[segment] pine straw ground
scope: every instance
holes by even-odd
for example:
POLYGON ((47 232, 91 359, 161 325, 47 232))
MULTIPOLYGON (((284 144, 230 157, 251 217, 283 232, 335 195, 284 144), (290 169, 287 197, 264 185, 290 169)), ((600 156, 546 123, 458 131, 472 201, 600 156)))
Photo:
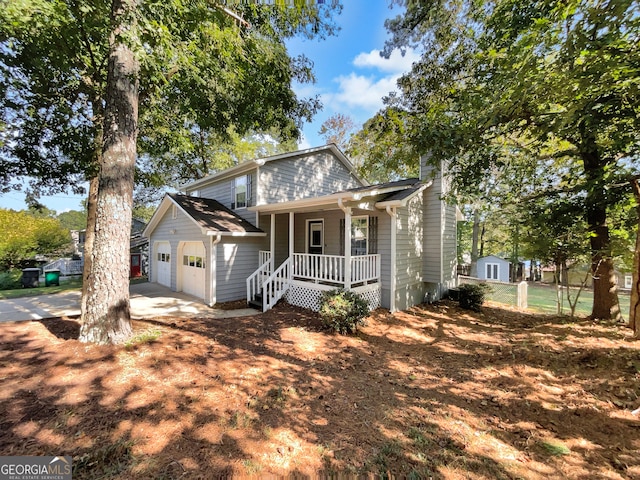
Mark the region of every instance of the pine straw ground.
POLYGON ((316 315, 284 304, 265 314, 225 320, 164 318, 133 322, 138 337, 128 346, 100 347, 78 343, 76 318, 0 324, 0 452, 4 455, 73 455, 75 478, 199 478, 290 475, 296 478, 353 475, 455 479, 640 478, 640 418, 630 412, 640 406, 640 342, 631 342, 629 331, 622 326, 527 314, 488 305, 478 314, 461 310, 453 303, 442 303, 392 315, 377 310, 356 336, 337 336, 322 330, 316 315))

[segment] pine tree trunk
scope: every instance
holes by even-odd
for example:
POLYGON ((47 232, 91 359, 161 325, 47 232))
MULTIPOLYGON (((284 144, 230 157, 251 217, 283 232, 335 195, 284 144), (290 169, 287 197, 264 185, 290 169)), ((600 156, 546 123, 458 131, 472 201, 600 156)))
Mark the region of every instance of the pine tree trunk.
POLYGON ((135 40, 135 0, 113 0, 112 7, 113 31, 110 40, 110 52, 108 70, 104 127, 104 141, 98 176, 98 188, 96 200, 96 218, 92 252, 89 261, 87 284, 84 292, 80 341, 98 343, 121 343, 131 336, 129 293, 130 232, 131 228, 138 114, 138 85, 139 65, 130 46, 135 40))
POLYGON ((603 177, 605 168, 607 164, 600 156, 593 135, 585 134, 583 145, 582 157, 585 173, 588 183, 585 205, 586 209, 586 218, 591 234, 590 243, 592 258, 593 294, 592 319, 620 320, 620 312, 617 291, 617 287, 611 250, 609 231, 607 219, 606 191, 603 185, 603 177))
POLYGON ((631 183, 634 196, 636 200, 636 205, 638 220, 633 265, 633 273, 631 293, 629 319, 629 327, 634 330, 634 338, 640 338, 640 180, 634 179, 631 183))

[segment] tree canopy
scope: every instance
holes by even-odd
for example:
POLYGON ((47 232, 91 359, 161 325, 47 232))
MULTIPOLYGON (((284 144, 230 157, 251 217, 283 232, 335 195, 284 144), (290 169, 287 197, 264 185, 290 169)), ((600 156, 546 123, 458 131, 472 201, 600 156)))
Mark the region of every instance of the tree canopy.
POLYGON ((0 209, 0 229, 3 233, 0 237, 0 270, 11 269, 22 261, 32 259, 37 255, 43 255, 59 253, 71 244, 71 238, 68 230, 62 226, 57 219, 48 217, 38 217, 24 211, 16 211, 4 209, 0 209))
MULTIPOLYGON (((388 108, 404 112, 406 116, 406 139, 420 151, 429 151, 434 160, 447 159, 450 163, 450 173, 459 192, 469 197, 477 196, 483 179, 511 164, 516 151, 518 158, 527 158, 524 167, 551 161, 558 163, 549 194, 565 191, 575 194, 589 231, 595 287, 593 316, 601 319, 617 315, 608 214, 613 206, 629 198, 629 189, 611 187, 627 181, 638 170, 632 159, 637 158, 640 145, 640 103, 638 99, 640 60, 640 6, 636 1, 598 2, 587 0, 521 2, 516 0, 483 1, 459 0, 438 0, 431 2, 394 2, 407 7, 403 14, 386 23, 393 36, 386 46, 386 55, 396 48, 415 48, 423 56, 399 82, 401 93, 388 99, 388 108)), ((542 193, 529 184, 520 194, 524 196, 542 193)))

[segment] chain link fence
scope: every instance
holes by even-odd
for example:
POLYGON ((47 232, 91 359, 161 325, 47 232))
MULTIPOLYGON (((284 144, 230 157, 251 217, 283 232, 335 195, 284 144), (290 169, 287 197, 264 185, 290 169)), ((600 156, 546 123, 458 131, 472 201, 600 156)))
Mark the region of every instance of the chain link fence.
POLYGON ((484 296, 488 300, 498 303, 513 305, 519 308, 527 308, 527 282, 513 283, 506 283, 493 281, 489 281, 472 277, 459 275, 458 280, 458 285, 467 284, 487 284, 492 290, 484 296))

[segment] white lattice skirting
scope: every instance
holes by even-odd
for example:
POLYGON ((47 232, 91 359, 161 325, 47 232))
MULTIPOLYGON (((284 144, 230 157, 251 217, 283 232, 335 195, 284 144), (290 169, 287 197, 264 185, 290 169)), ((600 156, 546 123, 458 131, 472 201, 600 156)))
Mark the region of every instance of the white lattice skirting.
MULTIPOLYGON (((293 280, 285 296, 286 301, 293 305, 309 309, 317 312, 320 308, 322 293, 328 291, 335 289, 335 287, 318 284, 312 284, 293 280)), ((369 305, 370 311, 380 307, 381 301, 381 291, 380 284, 377 283, 353 288, 352 291, 362 296, 369 305)))

